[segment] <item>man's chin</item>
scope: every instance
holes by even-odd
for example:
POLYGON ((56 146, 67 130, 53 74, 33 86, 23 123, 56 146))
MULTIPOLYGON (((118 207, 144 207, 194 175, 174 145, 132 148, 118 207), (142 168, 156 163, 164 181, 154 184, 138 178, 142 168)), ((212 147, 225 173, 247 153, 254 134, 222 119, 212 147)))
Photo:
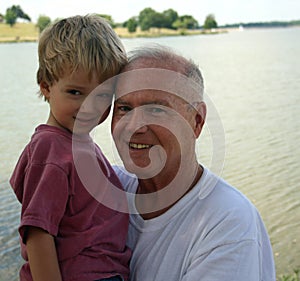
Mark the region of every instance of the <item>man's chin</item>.
POLYGON ((140 174, 142 171, 143 173, 145 172, 150 169, 146 168, 149 166, 147 165, 143 165, 143 166, 135 164, 136 163, 125 161, 123 161, 124 166, 128 172, 136 174, 140 174))
POLYGON ((140 165, 142 164, 137 165, 132 162, 129 163, 128 161, 123 161, 124 166, 126 170, 130 173, 134 174, 140 179, 148 179, 152 178, 156 176, 160 173, 161 169, 161 167, 156 167, 156 168, 148 164, 149 165, 140 165))

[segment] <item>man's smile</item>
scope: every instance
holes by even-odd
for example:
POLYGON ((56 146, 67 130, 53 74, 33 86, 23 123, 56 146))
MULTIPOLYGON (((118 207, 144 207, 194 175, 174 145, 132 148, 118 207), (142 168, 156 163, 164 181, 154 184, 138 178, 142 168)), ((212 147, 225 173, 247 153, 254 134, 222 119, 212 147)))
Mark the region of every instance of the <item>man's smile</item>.
POLYGON ((143 149, 148 149, 152 147, 152 145, 147 144, 133 143, 129 143, 129 147, 132 149, 138 149, 136 150, 143 149))

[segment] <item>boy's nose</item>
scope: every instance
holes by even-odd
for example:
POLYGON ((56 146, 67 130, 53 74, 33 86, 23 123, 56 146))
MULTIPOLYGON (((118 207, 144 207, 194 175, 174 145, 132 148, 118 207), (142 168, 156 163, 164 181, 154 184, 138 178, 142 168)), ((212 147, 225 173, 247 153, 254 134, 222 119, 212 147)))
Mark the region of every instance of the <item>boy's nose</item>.
POLYGON ((85 113, 91 112, 93 108, 91 98, 85 98, 81 104, 79 110, 80 112, 85 113))

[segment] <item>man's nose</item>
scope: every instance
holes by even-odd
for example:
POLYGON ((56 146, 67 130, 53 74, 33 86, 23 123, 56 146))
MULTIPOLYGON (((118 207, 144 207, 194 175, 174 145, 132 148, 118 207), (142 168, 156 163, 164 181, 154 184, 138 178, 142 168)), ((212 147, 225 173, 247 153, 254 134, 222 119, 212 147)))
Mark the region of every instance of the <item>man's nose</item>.
POLYGON ((147 125, 148 125, 145 117, 145 113, 144 113, 142 108, 135 108, 126 114, 125 119, 126 125, 125 129, 130 132, 133 133, 144 133, 146 130, 147 132, 147 125))

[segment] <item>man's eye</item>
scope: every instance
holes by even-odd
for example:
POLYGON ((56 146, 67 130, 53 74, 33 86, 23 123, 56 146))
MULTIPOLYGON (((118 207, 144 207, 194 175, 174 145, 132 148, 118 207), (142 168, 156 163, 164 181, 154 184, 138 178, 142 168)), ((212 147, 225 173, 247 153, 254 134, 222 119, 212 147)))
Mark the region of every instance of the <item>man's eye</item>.
POLYGON ((72 94, 70 95, 75 95, 76 96, 81 95, 81 92, 77 90, 69 90, 68 93, 72 94))
POLYGON ((131 111, 131 108, 128 106, 118 106, 118 110, 121 112, 127 112, 131 111))
POLYGON ((147 107, 146 110, 148 113, 157 114, 165 113, 166 111, 165 109, 161 107, 151 106, 152 107, 147 107))

